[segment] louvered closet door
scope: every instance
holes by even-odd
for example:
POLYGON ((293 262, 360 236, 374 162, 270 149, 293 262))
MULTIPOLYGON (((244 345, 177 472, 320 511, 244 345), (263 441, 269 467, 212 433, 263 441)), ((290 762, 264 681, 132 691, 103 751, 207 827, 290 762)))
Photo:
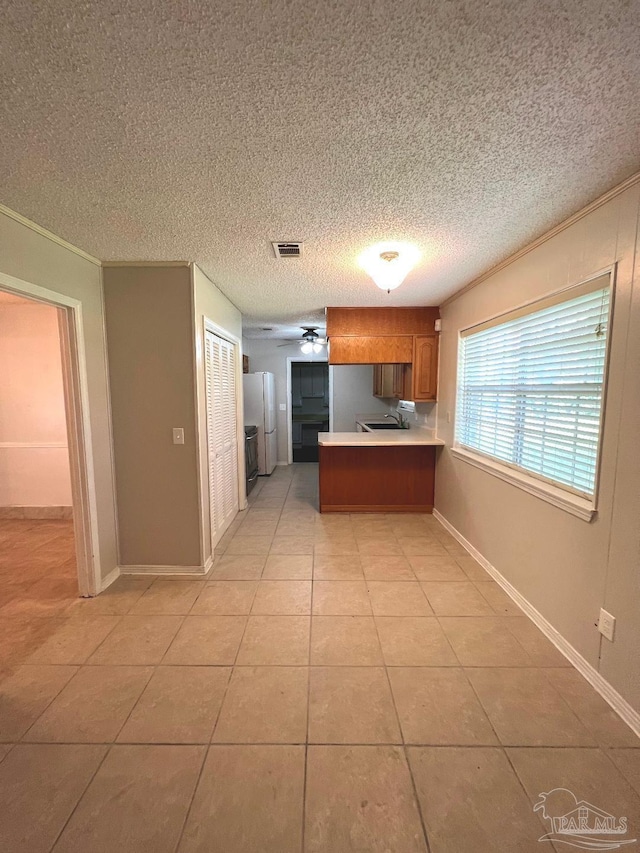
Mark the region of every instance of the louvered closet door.
POLYGON ((210 332, 205 333, 205 360, 207 405, 208 458, 212 547, 217 543, 238 512, 238 465, 236 399, 236 350, 234 345, 210 332))

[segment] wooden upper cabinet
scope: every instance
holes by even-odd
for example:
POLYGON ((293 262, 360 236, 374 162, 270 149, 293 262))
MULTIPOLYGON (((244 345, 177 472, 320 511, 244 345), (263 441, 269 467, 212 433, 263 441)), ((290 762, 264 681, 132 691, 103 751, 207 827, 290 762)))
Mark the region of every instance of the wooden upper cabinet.
POLYGON ((413 337, 409 335, 402 336, 332 336, 329 341, 329 364, 382 364, 411 362, 413 353, 413 337))
POLYGON ((438 336, 434 324, 440 315, 438 307, 415 307, 411 308, 326 308, 326 321, 330 364, 372 364, 376 367, 374 373, 374 396, 410 400, 417 402, 433 402, 437 400, 438 360, 438 336))
POLYGON ((421 335, 414 338, 414 345, 412 379, 412 386, 413 394, 411 399, 416 402, 437 401, 438 369, 438 335, 421 335))
POLYGON ((377 364, 373 366, 373 396, 381 398, 390 399, 394 397, 395 385, 395 368, 402 365, 386 364, 377 364))
POLYGON ((435 333, 435 321, 440 317, 439 308, 435 307, 385 308, 337 308, 327 307, 326 312, 326 333, 328 338, 344 336, 373 337, 383 336, 426 335, 435 333))
POLYGON ((393 364, 392 383, 392 398, 400 400, 401 399, 405 399, 405 374, 406 366, 403 364, 393 364))

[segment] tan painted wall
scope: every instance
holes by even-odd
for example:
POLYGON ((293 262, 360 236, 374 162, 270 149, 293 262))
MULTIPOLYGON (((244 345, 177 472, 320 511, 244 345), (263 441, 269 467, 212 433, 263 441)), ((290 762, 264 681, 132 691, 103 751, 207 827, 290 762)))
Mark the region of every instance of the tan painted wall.
MULTIPOLYGON (((211 534, 209 520, 208 458, 207 447, 205 371, 203 358, 204 344, 204 320, 208 319, 225 332, 240 341, 238 365, 238 390, 241 398, 242 390, 241 378, 242 362, 242 318, 240 312, 203 273, 194 263, 192 269, 194 296, 194 332, 196 359, 196 373, 198 405, 201 503, 202 509, 202 526, 204 561, 211 555, 211 534)), ((241 471, 244 471, 244 445, 241 437, 239 444, 239 462, 241 471)), ((241 477, 239 492, 242 507, 244 492, 243 477, 241 477)))
POLYGON ((594 666, 631 705, 640 711, 640 450, 640 244, 638 240, 640 184, 636 184, 460 296, 442 309, 442 326, 439 406, 439 434, 449 445, 441 455, 436 477, 436 508, 594 666), (454 414, 458 331, 473 324, 580 281, 617 261, 618 265, 598 516, 589 524, 452 456, 453 423, 447 423, 447 412, 454 414), (600 607, 606 607, 618 620, 614 644, 602 638, 595 627, 600 607))
POLYGON ((104 332, 104 314, 102 296, 100 267, 0 211, 0 272, 78 300, 82 303, 83 343, 86 359, 90 418, 92 433, 92 459, 96 488, 96 503, 100 561, 102 578, 106 577, 117 565, 116 531, 106 358, 104 332))
POLYGON ((195 393, 191 270, 185 266, 156 266, 106 267, 103 272, 111 391, 119 532, 120 564, 124 566, 202 566, 195 393), (183 427, 185 434, 185 445, 172 444, 173 427, 183 427))

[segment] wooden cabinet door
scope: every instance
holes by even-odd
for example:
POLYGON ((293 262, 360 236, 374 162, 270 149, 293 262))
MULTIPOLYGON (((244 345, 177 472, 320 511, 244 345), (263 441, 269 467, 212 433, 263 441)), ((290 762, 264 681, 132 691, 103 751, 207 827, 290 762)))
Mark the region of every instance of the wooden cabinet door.
POLYGON ((382 397, 383 387, 383 374, 382 370, 383 366, 384 365, 376 364, 373 367, 373 397, 382 397))
POLYGON ((393 398, 394 394, 395 368, 399 365, 391 364, 383 364, 381 365, 373 365, 373 396, 388 399, 393 398))
POLYGON ((392 397, 398 400, 405 399, 405 376, 406 364, 393 364, 393 371, 392 397))
POLYGON ((438 351, 438 335, 429 335, 427 336, 416 336, 414 340, 413 375, 412 381, 413 389, 413 401, 437 401, 438 351))

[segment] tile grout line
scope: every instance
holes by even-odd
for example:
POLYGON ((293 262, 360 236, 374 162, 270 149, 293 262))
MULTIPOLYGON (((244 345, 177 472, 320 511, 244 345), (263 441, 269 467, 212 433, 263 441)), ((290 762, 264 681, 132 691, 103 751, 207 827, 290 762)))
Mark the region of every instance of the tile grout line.
POLYGON ((312 640, 313 624, 314 577, 315 563, 315 552, 312 557, 311 584, 311 594, 309 628, 308 656, 307 677, 307 696, 306 719, 306 735, 304 749, 304 765, 302 813, 301 842, 301 853, 304 853, 306 838, 307 810, 307 791, 308 769, 310 726, 311 663, 312 640))
POLYGON ((123 723, 118 730, 113 740, 114 744, 118 742, 118 738, 129 721, 135 709, 139 703, 156 673, 160 665, 156 664, 155 665, 151 665, 152 671, 133 704, 123 723))
POLYGON ((55 837, 49 849, 50 853, 52 852, 72 819, 80 803, 84 797, 107 758, 111 751, 113 744, 101 744, 106 746, 105 752, 102 758, 99 762, 95 770, 87 784, 83 789, 67 819, 57 835, 55 837))
POLYGON ((179 834, 173 849, 173 853, 176 853, 181 843, 193 806, 195 798, 204 770, 205 765, 211 748, 210 744, 205 746, 198 774, 196 778, 188 808, 186 809, 185 814, 179 834))
MULTIPOLYGON (((374 743, 370 741, 319 741, 308 744, 312 746, 374 746, 397 747, 440 749, 482 749, 565 750, 606 753, 617 750, 640 751, 640 747, 617 747, 608 749, 595 744, 591 746, 559 745, 536 745, 515 743, 504 745, 499 742, 495 744, 443 743, 415 742, 409 741, 405 742, 399 741, 378 741, 374 743)), ((106 747, 153 746, 243 746, 254 745, 277 746, 305 746, 305 740, 283 741, 222 741, 213 743, 208 740, 190 741, 159 741, 131 741, 120 743, 109 741, 43 741, 23 743, 6 743, 1 745, 14 747, 25 746, 102 746, 106 747)))
MULTIPOLYGON (((42 711, 38 716, 17 739, 15 743, 29 742, 24 740, 32 729, 48 709, 59 696, 62 692, 76 677, 79 673, 83 665, 77 665, 77 670, 66 683, 62 685, 60 689, 50 700, 42 711)), ((28 666, 26 663, 21 666, 28 666)), ((59 666, 69 666, 67 665, 56 665, 59 666)))
POLYGON ((427 853, 431 850, 426 824, 418 794, 416 785, 408 755, 406 742, 404 732, 390 678, 383 651, 377 623, 374 617, 374 624, 375 628, 383 664, 384 671, 391 698, 401 740, 401 745, 411 784, 425 843, 427 853))

